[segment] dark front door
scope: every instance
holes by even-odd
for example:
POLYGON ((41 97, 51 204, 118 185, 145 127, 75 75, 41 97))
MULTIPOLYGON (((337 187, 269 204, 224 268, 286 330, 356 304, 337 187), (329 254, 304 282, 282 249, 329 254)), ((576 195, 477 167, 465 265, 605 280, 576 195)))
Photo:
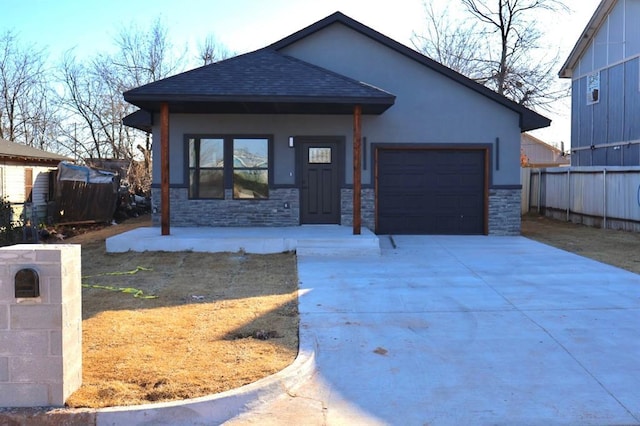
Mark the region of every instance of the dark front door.
POLYGON ((340 143, 334 140, 306 138, 296 140, 301 168, 300 218, 301 224, 340 224, 340 189, 339 182, 341 158, 340 143))

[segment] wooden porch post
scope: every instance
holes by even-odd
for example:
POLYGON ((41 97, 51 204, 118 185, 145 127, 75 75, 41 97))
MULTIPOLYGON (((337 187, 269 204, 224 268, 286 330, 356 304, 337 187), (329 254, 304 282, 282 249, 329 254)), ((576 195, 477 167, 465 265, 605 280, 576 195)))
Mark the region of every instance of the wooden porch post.
POLYGON ((161 235, 170 235, 170 196, 169 185, 170 163, 169 158, 170 154, 169 145, 169 107, 167 102, 162 102, 160 110, 160 132, 161 154, 161 202, 160 206, 161 210, 161 235))
POLYGON ((361 234, 361 105, 354 105, 354 118, 353 157, 353 234, 357 235, 361 234))

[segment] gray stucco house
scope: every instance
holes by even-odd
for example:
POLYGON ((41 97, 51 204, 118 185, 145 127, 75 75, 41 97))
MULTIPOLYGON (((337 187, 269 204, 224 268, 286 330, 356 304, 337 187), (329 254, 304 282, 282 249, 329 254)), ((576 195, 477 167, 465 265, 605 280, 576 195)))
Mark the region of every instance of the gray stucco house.
POLYGON ((153 131, 153 201, 158 210, 153 219, 165 236, 173 226, 294 226, 308 224, 338 224, 352 226, 356 235, 364 225, 379 234, 518 234, 520 230, 520 133, 550 125, 550 120, 513 102, 343 14, 337 12, 265 48, 193 70, 127 91, 123 97, 143 111, 125 119, 126 124, 153 131))
POLYGON ((563 78, 572 78, 571 152, 571 166, 640 166, 640 76, 640 0, 602 0, 558 74, 563 78))

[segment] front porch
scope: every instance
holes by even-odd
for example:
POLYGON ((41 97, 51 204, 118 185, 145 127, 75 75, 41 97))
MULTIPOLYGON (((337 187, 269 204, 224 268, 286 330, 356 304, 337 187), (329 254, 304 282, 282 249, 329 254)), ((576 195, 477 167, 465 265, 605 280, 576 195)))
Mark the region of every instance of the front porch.
POLYGON ((106 251, 111 253, 133 251, 161 251, 226 252, 240 252, 264 254, 296 251, 297 255, 314 255, 365 256, 380 255, 379 237, 365 227, 360 234, 354 236, 352 227, 336 225, 304 225, 302 226, 280 227, 171 227, 171 235, 161 235, 159 227, 148 227, 138 228, 106 239, 106 251))

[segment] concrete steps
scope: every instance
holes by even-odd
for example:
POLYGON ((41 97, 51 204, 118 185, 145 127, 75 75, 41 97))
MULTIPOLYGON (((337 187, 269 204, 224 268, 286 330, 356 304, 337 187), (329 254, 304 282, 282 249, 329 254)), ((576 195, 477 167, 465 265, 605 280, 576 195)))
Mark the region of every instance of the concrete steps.
POLYGON ((357 236, 325 238, 299 239, 296 245, 296 254, 299 256, 379 256, 381 253, 378 237, 369 235, 361 237, 357 236))

